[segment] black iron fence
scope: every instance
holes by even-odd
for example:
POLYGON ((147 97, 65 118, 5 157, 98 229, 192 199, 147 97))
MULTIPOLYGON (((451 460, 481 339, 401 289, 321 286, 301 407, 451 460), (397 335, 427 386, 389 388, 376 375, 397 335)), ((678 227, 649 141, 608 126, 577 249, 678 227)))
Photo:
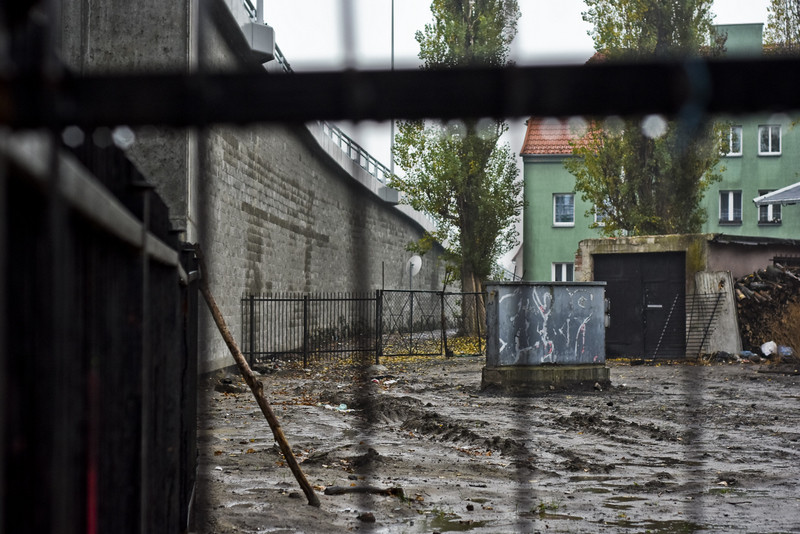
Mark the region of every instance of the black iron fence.
POLYGON ((356 355, 373 355, 377 364, 382 356, 445 355, 468 351, 474 353, 483 352, 485 328, 484 298, 482 293, 450 293, 438 291, 378 290, 372 293, 320 293, 314 294, 284 293, 244 296, 241 301, 242 326, 241 346, 253 367, 276 361, 302 361, 304 366, 313 361, 356 355), (451 341, 455 339, 461 340, 456 349, 451 341))
POLYGON ((83 167, 47 134, 6 138, 0 146, 0 289, 4 308, 0 314, 0 532, 184 532, 194 485, 196 457, 197 317, 191 255, 181 258, 180 245, 170 232, 165 207, 119 150, 86 144, 79 155, 83 167))
POLYGON ((363 353, 375 353, 380 341, 378 325, 380 294, 376 292, 360 294, 348 293, 321 293, 313 294, 291 293, 280 293, 264 295, 250 295, 241 299, 242 323, 243 327, 241 344, 251 366, 256 367, 261 363, 278 360, 289 361, 302 359, 304 365, 324 355, 363 353))

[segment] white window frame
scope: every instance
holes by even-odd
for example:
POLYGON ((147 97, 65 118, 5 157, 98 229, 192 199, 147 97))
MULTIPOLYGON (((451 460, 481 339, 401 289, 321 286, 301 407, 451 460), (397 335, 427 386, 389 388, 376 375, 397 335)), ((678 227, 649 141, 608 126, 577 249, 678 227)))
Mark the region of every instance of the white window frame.
POLYGON ((727 156, 735 157, 742 156, 743 152, 743 143, 742 141, 743 129, 741 125, 734 125, 730 127, 728 143, 729 143, 727 156), (738 136, 738 151, 734 151, 734 132, 736 132, 736 136, 738 136))
POLYGON ((776 156, 781 155, 782 145, 782 134, 780 125, 759 125, 757 143, 758 141, 758 154, 764 156, 776 156), (764 131, 768 131, 767 140, 768 138, 768 151, 762 151, 762 145, 761 141, 764 131), (772 132, 777 128, 777 143, 778 145, 777 150, 774 150, 773 143, 773 137, 772 132))
MULTIPOLYGON (((768 204, 764 205, 758 206, 758 224, 763 225, 780 225, 782 222, 782 210, 780 204, 768 204), (761 216, 766 214, 766 218, 761 216)), ((759 190, 759 196, 771 192, 771 190, 759 190)))
POLYGON ((551 265, 551 281, 569 282, 574 281, 574 263, 568 262, 553 262, 551 265), (557 274, 562 278, 558 280, 557 274))
POLYGON ((593 218, 595 224, 599 227, 604 227, 605 225, 605 220, 606 216, 604 214, 601 218, 601 215, 597 212, 596 208, 594 211, 593 218))
POLYGON ((575 223, 575 197, 574 193, 553 193, 553 217, 552 219, 554 227, 574 227, 575 223), (558 222, 556 217, 557 211, 557 197, 570 197, 572 200, 572 220, 568 222, 562 221, 558 222))
MULTIPOLYGON (((593 220, 595 224, 599 227, 603 227, 606 225, 605 218, 609 216, 604 214, 601 218, 598 212, 598 207, 596 204, 593 209, 593 220)), ((608 211, 614 212, 613 207, 609 205, 607 206, 609 209, 608 211)))
POLYGON ((740 190, 719 191, 719 224, 742 224, 742 191, 740 190), (739 203, 738 207, 739 219, 735 218, 736 212, 736 194, 739 194, 739 203), (723 199, 727 206, 727 217, 723 219, 723 199))

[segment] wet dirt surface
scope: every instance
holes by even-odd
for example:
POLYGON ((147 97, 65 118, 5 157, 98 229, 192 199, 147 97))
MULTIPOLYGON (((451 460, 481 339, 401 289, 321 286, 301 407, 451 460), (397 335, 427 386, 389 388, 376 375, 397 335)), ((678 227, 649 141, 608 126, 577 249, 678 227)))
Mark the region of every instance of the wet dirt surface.
POLYGON ((480 392, 481 357, 456 358, 387 360, 384 368, 363 376, 348 368, 285 370, 262 377, 266 392, 307 477, 322 501, 319 508, 308 506, 250 393, 219 393, 207 383, 205 407, 199 427, 200 460, 195 532, 311 533, 316 532, 654 532, 800 532, 800 377, 792 370, 749 364, 636 366, 610 361, 612 387, 603 391, 518 398, 480 392), (403 496, 360 493, 324 495, 324 489, 334 487, 402 488, 403 496))

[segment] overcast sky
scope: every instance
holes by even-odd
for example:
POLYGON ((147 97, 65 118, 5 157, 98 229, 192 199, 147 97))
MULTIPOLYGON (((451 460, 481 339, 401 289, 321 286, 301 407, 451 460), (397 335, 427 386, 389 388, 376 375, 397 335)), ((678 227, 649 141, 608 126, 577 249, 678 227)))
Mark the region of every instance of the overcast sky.
MULTIPOLYGON (((264 0, 266 22, 275 28, 278 45, 296 69, 340 69, 348 65, 358 68, 387 68, 391 66, 392 0, 264 0), (345 15, 348 4, 352 12, 352 18, 345 15)), ((581 13, 587 8, 582 0, 519 0, 521 15, 517 36, 512 47, 512 57, 520 64, 533 64, 545 61, 582 62, 592 54, 592 43, 587 33, 591 26, 582 20, 581 13)), ((414 38, 415 32, 431 21, 430 0, 394 0, 395 64, 397 68, 418 66, 418 45, 414 38)), ((716 23, 723 24, 755 22, 766 22, 768 0, 715 0, 716 23)))
MULTIPOLYGON (((276 30, 276 42, 295 71, 337 70, 349 67, 360 69, 389 69, 392 62, 392 0, 264 0, 264 19, 276 30)), ((584 63, 593 53, 593 44, 588 32, 592 27, 582 20, 581 13, 587 9, 583 0, 518 0, 521 13, 517 35, 512 45, 511 56, 518 65, 553 63, 584 63)), ((417 68, 419 46, 413 35, 431 21, 430 0, 394 0, 394 68, 417 68)), ((342 129, 385 165, 390 166, 390 124, 367 122, 338 124, 342 129)), ((769 0, 714 0, 715 24, 766 23, 769 0)), ((509 121, 510 130, 503 139, 517 155, 521 148, 525 131, 524 119, 509 121)), ((510 256, 506 255, 503 262, 507 264, 510 256)))
MULTIPOLYGON (((264 0, 265 21, 275 29, 277 43, 293 68, 298 71, 327 69, 336 70, 350 66, 360 69, 386 69, 391 67, 392 47, 392 0, 264 0), (346 16, 348 4, 352 13, 351 17, 346 16)), ((550 63, 582 63, 593 54, 592 40, 587 33, 591 26, 582 20, 581 13, 587 9, 583 0, 518 0, 521 13, 517 35, 512 46, 512 57, 520 65, 550 63)), ((429 0, 394 0, 394 55, 396 68, 416 68, 420 63, 417 57, 419 47, 413 35, 432 19, 429 0)), ((766 22, 768 0, 714 0, 715 22, 719 24, 766 22)), ((384 164, 389 165, 390 128, 388 123, 379 124, 364 122, 357 125, 343 124, 342 128, 384 164)), ((524 120, 513 121, 507 140, 514 152, 519 152, 524 134, 524 120)))

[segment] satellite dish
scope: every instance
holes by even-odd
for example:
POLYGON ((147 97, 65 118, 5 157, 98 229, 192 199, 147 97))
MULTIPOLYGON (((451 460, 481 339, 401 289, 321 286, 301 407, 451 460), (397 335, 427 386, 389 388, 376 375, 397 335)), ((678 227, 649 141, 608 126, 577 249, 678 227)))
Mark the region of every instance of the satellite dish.
POLYGON ((408 269, 412 276, 416 276, 420 271, 422 263, 422 259, 419 255, 415 254, 407 261, 406 268, 408 269))

